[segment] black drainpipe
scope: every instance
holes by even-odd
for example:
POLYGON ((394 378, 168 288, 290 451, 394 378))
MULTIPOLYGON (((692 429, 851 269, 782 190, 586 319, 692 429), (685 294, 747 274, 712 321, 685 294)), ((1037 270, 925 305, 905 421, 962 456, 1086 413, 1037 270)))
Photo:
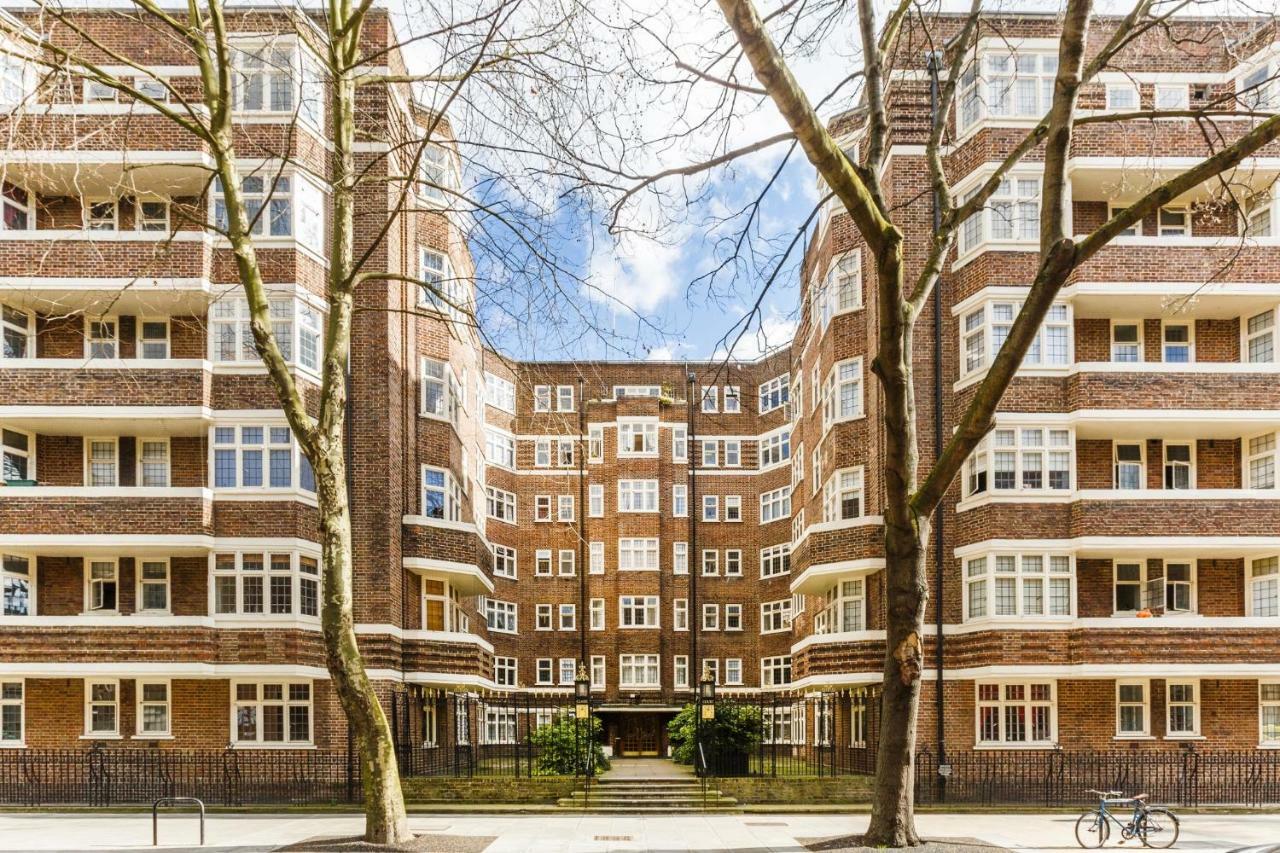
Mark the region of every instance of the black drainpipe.
MULTIPOLYGON (((934 520, 935 600, 935 699, 936 733, 939 774, 938 782, 940 799, 945 799, 946 777, 943 768, 947 766, 945 747, 944 702, 944 654, 943 587, 945 566, 944 551, 944 521, 945 501, 939 503, 934 520)), ((933 288, 933 319, 934 417, 935 463, 943 445, 942 312, 941 278, 933 288)), ((938 51, 931 51, 927 56, 927 64, 930 77, 930 105, 931 127, 936 127, 941 119, 939 112, 939 73, 942 57, 938 51)), ((941 200, 935 188, 932 199, 932 213, 934 233, 939 233, 941 226, 941 200)))
POLYGON ((587 609, 587 579, 589 567, 585 549, 586 545, 588 508, 586 494, 587 487, 586 446, 587 418, 584 378, 578 377, 578 396, 579 414, 577 450, 578 475, 578 505, 576 511, 578 530, 578 549, 579 601, 576 618, 580 635, 580 667, 589 668, 587 632, 587 623, 589 616, 587 609))
POLYGON ((686 439, 688 491, 688 520, 689 542, 687 558, 688 582, 687 626, 689 631, 689 661, 687 669, 687 682, 692 694, 696 699, 701 669, 697 666, 699 618, 697 614, 697 578, 700 571, 700 564, 697 557, 697 520, 700 510, 698 506, 696 472, 696 442, 695 403, 698 388, 696 375, 691 371, 687 374, 687 410, 686 439))

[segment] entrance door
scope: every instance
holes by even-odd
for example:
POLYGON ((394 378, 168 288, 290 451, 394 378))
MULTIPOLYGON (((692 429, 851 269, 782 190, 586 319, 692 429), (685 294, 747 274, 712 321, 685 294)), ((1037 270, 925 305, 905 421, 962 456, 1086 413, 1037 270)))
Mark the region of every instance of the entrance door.
POLYGON ((662 718, 656 714, 626 713, 621 715, 619 730, 623 756, 659 756, 662 718))

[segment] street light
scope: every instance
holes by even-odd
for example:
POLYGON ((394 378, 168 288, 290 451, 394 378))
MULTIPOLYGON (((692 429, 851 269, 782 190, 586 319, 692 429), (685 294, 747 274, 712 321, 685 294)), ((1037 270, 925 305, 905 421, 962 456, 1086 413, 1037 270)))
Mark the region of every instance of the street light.
POLYGON ((701 720, 713 720, 715 716, 715 701, 716 683, 709 666, 704 668, 699 684, 699 702, 701 709, 701 720))
POLYGON ((580 719, 587 719, 590 715, 590 681, 584 665, 580 664, 574 683, 575 709, 575 718, 580 719))

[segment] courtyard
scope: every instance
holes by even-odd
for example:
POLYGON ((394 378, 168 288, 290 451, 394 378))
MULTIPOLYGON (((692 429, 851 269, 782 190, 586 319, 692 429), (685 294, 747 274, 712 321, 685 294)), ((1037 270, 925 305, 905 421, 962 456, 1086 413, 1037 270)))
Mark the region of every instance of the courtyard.
MULTIPOLYGON (((622 816, 414 814, 410 822, 415 833, 440 836, 440 845, 424 848, 441 851, 483 850, 487 853, 574 851, 738 851, 742 853, 806 850, 805 843, 859 832, 866 827, 867 815, 810 815, 761 813, 744 815, 622 816)), ((8 813, 0 815, 0 850, 45 851, 93 851, 159 849, 197 849, 197 819, 188 813, 161 816, 159 848, 152 848, 150 814, 8 813)), ((924 813, 918 816, 918 827, 927 838, 975 839, 997 849, 1050 851, 1077 850, 1072 833, 1075 814, 924 813)), ((206 851, 262 853, 317 837, 348 836, 360 832, 363 820, 356 814, 217 814, 208 817, 206 851)), ((1280 814, 1189 813, 1182 815, 1182 836, 1175 849, 1214 853, 1242 846, 1276 842, 1280 837, 1280 814)))

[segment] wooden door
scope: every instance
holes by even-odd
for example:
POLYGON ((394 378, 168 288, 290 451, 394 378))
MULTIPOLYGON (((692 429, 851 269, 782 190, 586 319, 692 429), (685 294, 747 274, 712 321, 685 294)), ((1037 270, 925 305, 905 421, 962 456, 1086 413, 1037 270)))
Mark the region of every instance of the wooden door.
POLYGON ((633 714, 629 713, 622 716, 620 727, 623 756, 659 756, 661 734, 660 730, 661 720, 657 714, 633 714))

